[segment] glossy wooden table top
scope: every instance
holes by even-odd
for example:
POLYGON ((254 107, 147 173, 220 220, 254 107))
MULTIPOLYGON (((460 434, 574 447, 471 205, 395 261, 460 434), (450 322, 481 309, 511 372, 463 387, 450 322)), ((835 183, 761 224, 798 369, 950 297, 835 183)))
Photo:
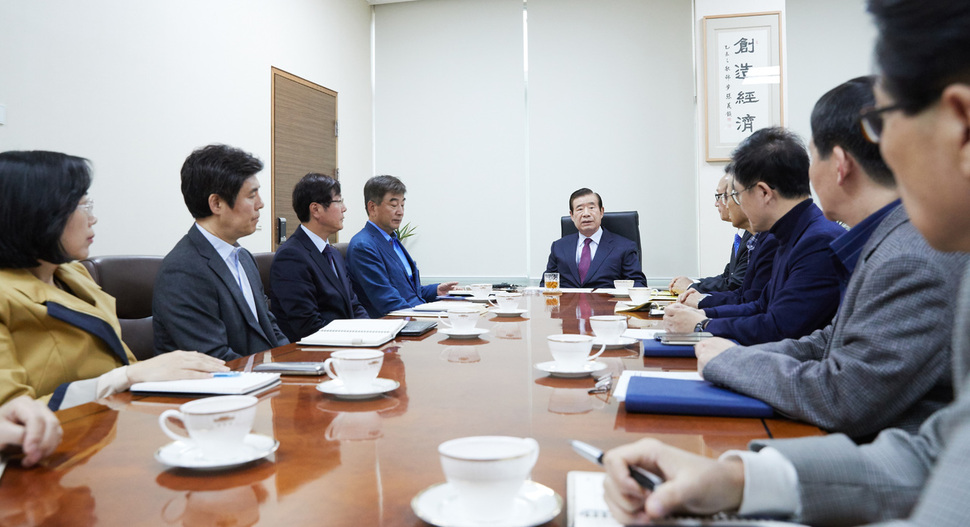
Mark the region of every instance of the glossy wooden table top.
MULTIPOLYGON (((477 325, 490 330, 483 338, 461 341, 433 332, 420 338, 401 338, 383 347, 386 354, 381 376, 399 381, 402 387, 376 400, 338 401, 316 390, 319 377, 285 377, 282 387, 261 396, 253 432, 275 437, 281 445, 268 459, 227 471, 201 472, 167 467, 153 458, 155 451, 170 442, 157 426, 158 415, 188 399, 118 395, 106 400, 59 412, 66 438, 57 451, 37 468, 24 470, 13 461, 0 479, 0 525, 262 525, 409 526, 426 525, 411 511, 410 500, 426 487, 444 481, 436 451, 438 443, 457 437, 476 435, 534 436, 541 448, 532 478, 565 497, 567 471, 598 469, 571 451, 569 440, 578 439, 607 449, 648 436, 705 456, 715 456, 759 438, 821 434, 817 428, 780 419, 705 418, 626 413, 621 404, 605 394, 589 395, 594 379, 553 379, 532 366, 552 359, 544 337, 558 333, 589 333, 584 316, 613 313, 615 301, 607 295, 570 293, 557 297, 526 295, 521 306, 530 308, 527 317, 499 318, 486 314, 477 325)), ((607 351, 604 359, 614 376, 624 369, 695 369, 696 360, 641 358, 639 343, 625 349, 607 351)), ((290 345, 253 356, 253 361, 323 361, 331 350, 290 345)), ((631 318, 631 327, 655 327, 660 320, 631 318)), ((565 525, 565 510, 549 525, 565 525)), ((234 362, 234 369, 244 369, 247 358, 234 362)))

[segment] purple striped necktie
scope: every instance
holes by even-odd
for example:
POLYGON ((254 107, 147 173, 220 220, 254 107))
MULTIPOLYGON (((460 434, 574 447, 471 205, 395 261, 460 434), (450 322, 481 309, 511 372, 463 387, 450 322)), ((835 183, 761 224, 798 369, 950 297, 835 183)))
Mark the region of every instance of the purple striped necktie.
POLYGON ((590 237, 584 240, 584 245, 578 266, 579 276, 581 283, 585 282, 591 262, 591 251, 590 246, 592 241, 590 237))

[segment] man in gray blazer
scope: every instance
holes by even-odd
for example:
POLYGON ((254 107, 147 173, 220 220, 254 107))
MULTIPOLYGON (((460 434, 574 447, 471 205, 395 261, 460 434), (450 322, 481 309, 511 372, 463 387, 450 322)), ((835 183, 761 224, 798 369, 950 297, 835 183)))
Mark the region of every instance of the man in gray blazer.
POLYGON ((882 160, 877 146, 866 140, 856 118, 860 110, 874 105, 873 88, 875 77, 859 77, 830 90, 816 103, 811 120, 812 129, 810 178, 826 217, 849 225, 852 229, 831 244, 844 272, 851 273, 834 323, 805 337, 745 347, 719 337, 697 344, 698 370, 706 380, 765 401, 783 415, 861 440, 871 440, 878 431, 894 426, 915 433, 923 421, 952 400, 950 377, 950 345, 955 300, 951 294, 967 260, 963 254, 934 252, 915 228, 900 205, 893 176, 882 160))
MULTIPOLYGON (((860 447, 843 435, 757 442, 751 446, 759 452, 728 452, 717 461, 697 456, 650 439, 608 451, 604 461, 608 472, 604 494, 612 512, 623 523, 633 523, 682 511, 704 514, 735 509, 744 514, 766 513, 813 525, 850 525, 904 518, 893 526, 965 527, 970 517, 970 266, 959 290, 953 341, 953 383, 958 398, 926 421, 915 435, 896 429, 886 430, 872 443, 860 447), (629 475, 629 462, 661 474, 666 481, 648 494, 629 475)), ((970 252, 970 166, 967 162, 967 139, 970 135, 970 54, 970 3, 944 0, 869 0, 869 10, 875 15, 878 29, 877 59, 883 75, 876 92, 877 105, 861 114, 870 139, 881 144, 882 153, 897 177, 904 204, 914 224, 936 250, 970 252)))
POLYGON ((195 350, 226 361, 288 343, 268 308, 258 269, 251 254, 237 244, 237 240, 254 232, 263 203, 259 195, 259 183, 256 175, 263 167, 262 162, 246 152, 223 145, 211 145, 194 151, 185 161, 181 173, 183 199, 196 222, 164 259, 156 279, 153 294, 153 315, 154 345, 156 354, 178 349, 195 350))

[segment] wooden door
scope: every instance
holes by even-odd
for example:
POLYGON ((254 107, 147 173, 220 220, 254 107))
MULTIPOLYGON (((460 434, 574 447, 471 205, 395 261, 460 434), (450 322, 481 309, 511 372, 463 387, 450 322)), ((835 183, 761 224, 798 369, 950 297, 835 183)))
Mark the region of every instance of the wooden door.
MULTIPOLYGON (((297 181, 310 171, 337 177, 337 92, 328 89, 274 67, 272 73, 272 166, 271 183, 272 247, 274 252, 281 240, 277 218, 286 218, 286 236, 291 235, 300 223, 292 207, 292 191, 297 181)), ((335 234, 330 241, 335 243, 338 239, 335 234)))

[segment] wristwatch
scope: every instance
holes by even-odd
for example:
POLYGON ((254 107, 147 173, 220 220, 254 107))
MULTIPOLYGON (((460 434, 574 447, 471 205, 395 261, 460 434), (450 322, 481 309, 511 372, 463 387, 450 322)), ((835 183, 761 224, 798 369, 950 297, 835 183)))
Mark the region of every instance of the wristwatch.
POLYGON ((694 332, 701 332, 705 330, 707 326, 711 319, 710 318, 706 318, 696 324, 694 330, 694 332))

